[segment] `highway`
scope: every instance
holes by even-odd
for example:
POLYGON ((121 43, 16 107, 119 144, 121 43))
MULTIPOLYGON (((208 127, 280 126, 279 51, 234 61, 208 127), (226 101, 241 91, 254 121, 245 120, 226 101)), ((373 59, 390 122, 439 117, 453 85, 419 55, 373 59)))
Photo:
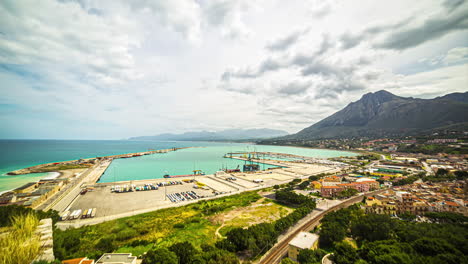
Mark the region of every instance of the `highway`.
MULTIPOLYGON (((260 264, 274 264, 279 263, 283 257, 287 255, 289 242, 297 235, 302 231, 307 232, 312 230, 319 224, 321 219, 328 213, 334 211, 347 207, 355 203, 362 201, 363 195, 359 195, 345 200, 338 204, 333 206, 328 209, 317 214, 311 219, 300 224, 287 234, 286 234, 284 239, 281 240, 270 249, 258 262, 260 264)), ((373 192, 365 193, 364 195, 371 195, 385 191, 386 190, 378 190, 373 192)), ((317 212, 315 209, 312 213, 317 212)))

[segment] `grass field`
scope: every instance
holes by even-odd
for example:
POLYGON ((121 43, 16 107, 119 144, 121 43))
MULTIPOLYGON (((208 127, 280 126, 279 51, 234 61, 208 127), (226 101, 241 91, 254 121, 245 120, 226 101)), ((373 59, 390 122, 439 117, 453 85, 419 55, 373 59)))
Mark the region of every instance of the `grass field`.
MULTIPOLYGON (((247 207, 262 198, 255 192, 246 192, 241 194, 210 200, 201 201, 187 206, 164 209, 144 214, 110 221, 96 225, 62 231, 57 229, 54 234, 54 252, 59 259, 71 258, 84 256, 93 257, 98 256, 104 252, 128 252, 138 256, 151 248, 166 247, 178 242, 190 241, 197 249, 203 244, 213 245, 219 238, 214 234, 221 224, 212 221, 213 217, 241 208, 247 207)), ((267 214, 268 210, 276 210, 277 214, 287 213, 287 209, 282 209, 277 205, 270 202, 259 206, 254 210, 245 212, 254 215, 259 219, 267 214)), ((247 219, 232 221, 232 225, 240 226, 247 225, 247 219)))
POLYGON ((240 227, 247 227, 258 223, 267 222, 272 222, 280 218, 285 216, 294 210, 273 202, 269 199, 262 198, 262 199, 246 207, 239 208, 220 214, 216 216, 212 217, 212 222, 217 223, 222 223, 222 226, 219 230, 220 235, 225 236, 227 232, 233 228, 240 227))

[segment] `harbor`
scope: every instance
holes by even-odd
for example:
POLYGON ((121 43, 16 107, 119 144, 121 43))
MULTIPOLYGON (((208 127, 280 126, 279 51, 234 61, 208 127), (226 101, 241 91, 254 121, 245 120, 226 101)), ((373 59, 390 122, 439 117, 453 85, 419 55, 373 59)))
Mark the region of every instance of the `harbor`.
POLYGON ((287 183, 294 179, 300 179, 323 173, 332 173, 343 169, 347 165, 326 159, 273 151, 241 151, 237 152, 227 151, 225 147, 187 148, 173 148, 99 157, 39 165, 16 171, 13 173, 41 170, 64 166, 79 166, 60 171, 60 175, 55 181, 41 182, 42 186, 53 186, 56 182, 61 185, 48 192, 25 187, 24 194, 19 196, 13 192, 6 193, 7 197, 21 197, 12 203, 27 205, 27 199, 36 199, 34 204, 29 203, 32 208, 43 210, 56 210, 64 217, 58 226, 63 229, 102 222, 108 220, 170 207, 179 206, 202 199, 210 199, 287 183), (42 198, 35 198, 36 193, 40 193, 42 198))
POLYGON ((294 179, 303 178, 322 173, 331 173, 341 170, 346 165, 339 163, 321 164, 302 161, 267 160, 247 159, 240 157, 233 157, 247 164, 254 163, 267 162, 276 166, 265 170, 229 172, 221 170, 213 174, 201 175, 188 175, 175 178, 164 178, 96 183, 81 186, 87 191, 76 197, 76 200, 65 210, 71 212, 91 207, 95 208, 95 218, 79 218, 60 222, 58 226, 63 229, 96 223, 165 208, 184 205, 203 199, 212 199, 223 196, 287 183, 294 179))

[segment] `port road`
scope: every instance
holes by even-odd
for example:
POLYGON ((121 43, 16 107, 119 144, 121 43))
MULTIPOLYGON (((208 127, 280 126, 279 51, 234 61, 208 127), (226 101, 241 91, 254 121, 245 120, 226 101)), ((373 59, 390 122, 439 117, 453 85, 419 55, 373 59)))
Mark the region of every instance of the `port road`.
POLYGON ((83 184, 88 184, 96 182, 110 164, 112 162, 108 160, 107 161, 99 162, 95 165, 82 173, 77 179, 73 180, 58 193, 56 197, 53 197, 47 202, 41 206, 43 208, 38 208, 46 211, 52 209, 61 212, 66 210, 80 194, 81 188, 83 184))

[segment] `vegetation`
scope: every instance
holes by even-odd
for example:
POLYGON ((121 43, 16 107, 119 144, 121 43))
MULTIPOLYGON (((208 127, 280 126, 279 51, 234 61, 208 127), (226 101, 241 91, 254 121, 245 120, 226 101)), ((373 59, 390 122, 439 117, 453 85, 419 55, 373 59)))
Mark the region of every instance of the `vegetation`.
POLYGON ((468 234, 467 224, 458 224, 465 220, 461 215, 429 214, 430 217, 439 221, 445 221, 445 224, 421 223, 393 219, 387 215, 365 214, 358 208, 354 207, 340 210, 329 214, 322 219, 322 229, 320 233, 320 245, 333 249, 334 253, 332 259, 336 264, 377 263, 393 264, 402 263, 428 264, 437 263, 468 263, 466 238, 468 234), (357 248, 344 241, 346 237, 351 237, 357 241, 357 248), (335 228, 338 235, 329 231, 335 228))
POLYGON ((305 203, 309 203, 313 201, 308 197, 300 194, 295 193, 294 191, 288 190, 277 190, 275 194, 276 199, 278 202, 286 205, 299 207, 304 205, 305 203))
POLYGON ((321 222, 322 224, 320 233, 319 242, 320 247, 325 248, 332 247, 335 242, 339 242, 343 240, 346 236, 347 232, 350 227, 351 221, 352 218, 356 218, 359 213, 362 213, 358 209, 357 205, 354 205, 347 208, 334 212, 329 213, 322 218, 321 222))
POLYGON ((303 182, 298 185, 299 189, 303 190, 307 188, 308 186, 309 188, 310 182, 311 181, 305 181, 303 182))
POLYGON ((311 181, 317 181, 321 178, 318 176, 310 176, 307 178, 311 181))
POLYGON ((465 216, 461 214, 449 212, 429 212, 425 214, 425 216, 435 222, 440 223, 460 223, 458 224, 468 223, 468 217, 465 216))
POLYGON ((5 233, 0 236, 0 263, 8 263, 27 264, 31 263, 38 254, 40 249, 40 243, 39 236, 34 233, 38 225, 39 221, 36 215, 31 213, 26 214, 20 214, 11 216, 8 222, 10 223, 5 233))
POLYGON ((468 179, 468 172, 466 171, 456 171, 452 173, 445 169, 439 169, 435 175, 433 176, 428 176, 422 179, 425 181, 436 182, 450 181, 457 180, 464 180, 468 179))
POLYGON ((450 147, 446 145, 430 144, 412 144, 410 145, 400 145, 398 149, 399 152, 414 153, 421 153, 429 155, 434 155, 439 153, 456 154, 468 154, 468 147, 464 146, 458 147, 450 147))
POLYGON ((410 176, 406 178, 393 182, 393 186, 400 186, 404 185, 411 184, 416 181, 420 179, 420 177, 415 175, 416 176, 410 176))
POLYGON ((357 194, 358 192, 358 190, 351 188, 347 189, 346 189, 342 191, 337 194, 337 198, 341 198, 340 199, 344 198, 348 198, 357 194))
POLYGON ((379 160, 380 158, 380 156, 376 154, 369 154, 365 155, 362 155, 355 157, 359 160, 379 160))
POLYGON ((213 215, 237 208, 248 206, 262 197, 255 192, 247 192, 240 194, 211 200, 207 200, 181 207, 169 208, 135 216, 110 221, 96 225, 82 227, 77 229, 54 230, 54 254, 59 259, 66 259, 85 256, 92 258, 100 257, 104 252, 129 252, 138 256, 153 249, 168 248, 174 244, 190 241, 199 251, 202 244, 214 245, 217 240, 215 232, 220 225, 209 220, 213 215))
POLYGON ((59 215, 57 211, 51 210, 46 212, 42 211, 37 211, 30 208, 25 207, 16 205, 10 205, 6 206, 0 206, 0 227, 10 226, 13 224, 12 221, 15 217, 20 216, 32 215, 39 219, 52 218, 54 223, 59 220, 59 215))
POLYGON ((226 239, 217 242, 216 247, 232 252, 235 252, 244 256, 249 259, 254 259, 263 254, 274 245, 279 235, 309 213, 315 208, 315 202, 311 199, 305 196, 297 194, 291 191, 281 190, 276 191, 276 197, 279 201, 298 208, 293 212, 288 215, 270 223, 262 223, 253 225, 246 229, 240 228, 235 228, 229 231, 226 235, 226 239))
POLYGON ((212 223, 222 222, 224 226, 219 229, 219 233, 224 237, 231 229, 239 227, 247 227, 252 225, 258 223, 269 221, 273 221, 285 216, 290 213, 293 209, 283 206, 268 199, 264 199, 256 202, 251 205, 222 213, 209 218, 212 223))
POLYGON ((326 251, 325 251, 321 249, 313 250, 308 249, 304 249, 299 252, 297 259, 300 264, 320 264, 322 259, 326 254, 326 251))
POLYGON ((161 248, 154 250, 150 250, 143 258, 143 264, 169 264, 188 263, 186 264, 194 263, 201 264, 205 263, 214 264, 218 263, 223 264, 237 264, 239 262, 235 254, 209 245, 203 244, 200 251, 188 242, 183 242, 181 243, 177 243, 168 248, 161 248))

